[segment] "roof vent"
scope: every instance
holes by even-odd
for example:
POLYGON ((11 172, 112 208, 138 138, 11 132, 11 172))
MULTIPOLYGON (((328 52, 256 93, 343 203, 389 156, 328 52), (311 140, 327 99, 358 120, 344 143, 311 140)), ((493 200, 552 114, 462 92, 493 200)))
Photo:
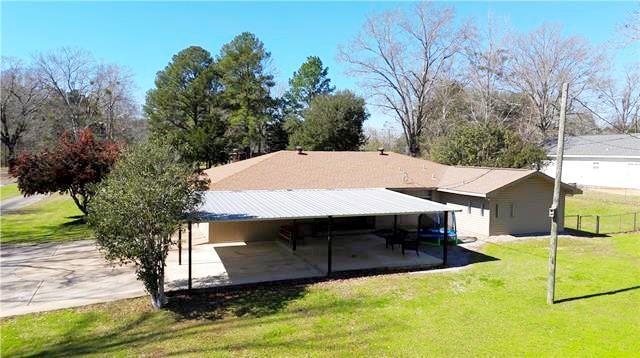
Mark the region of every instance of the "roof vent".
POLYGON ((297 152, 297 153, 301 155, 302 153, 303 155, 303 150, 302 146, 296 146, 295 149, 297 152))
POLYGON ((380 155, 384 155, 384 147, 380 147, 376 149, 378 150, 376 151, 378 151, 380 155))

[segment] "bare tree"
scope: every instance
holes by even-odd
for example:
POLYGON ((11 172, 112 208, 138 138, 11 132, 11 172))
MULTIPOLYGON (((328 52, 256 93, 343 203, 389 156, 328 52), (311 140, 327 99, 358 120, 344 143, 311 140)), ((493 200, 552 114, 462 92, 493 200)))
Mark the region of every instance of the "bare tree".
MULTIPOLYGON (((601 72, 604 61, 604 56, 580 37, 562 37, 560 27, 546 24, 530 33, 517 35, 509 40, 512 45, 509 62, 505 76, 512 90, 526 95, 533 110, 531 120, 532 124, 539 132, 543 140, 547 137, 558 115, 561 87, 562 82, 569 83, 570 94, 569 98, 573 99, 585 93, 597 79, 601 72)), ((569 100, 567 110, 571 111, 573 101, 569 100)))
POLYGON ((33 129, 37 117, 46 98, 46 95, 42 89, 42 83, 34 74, 32 70, 24 67, 20 62, 3 57, 0 81, 1 86, 0 91, 0 140, 7 150, 6 159, 11 167, 16 157, 17 147, 27 132, 33 129))
POLYGON ((137 113, 137 107, 132 92, 133 85, 132 76, 129 72, 118 66, 112 64, 98 65, 96 76, 97 90, 101 93, 96 97, 100 100, 98 104, 101 112, 101 120, 99 124, 105 132, 104 135, 107 139, 112 140, 123 137, 123 131, 129 129, 128 123, 137 113))
POLYGON ((639 128, 640 106, 640 72, 637 66, 628 69, 624 74, 623 80, 618 82, 610 78, 601 82, 597 87, 598 98, 603 107, 600 111, 608 118, 607 122, 615 129, 620 132, 625 133, 631 130, 637 133, 639 128))
POLYGON ((454 22, 454 12, 452 8, 445 8, 428 3, 419 3, 409 14, 396 10, 372 16, 367 19, 361 32, 350 44, 339 48, 339 58, 350 65, 350 73, 362 78, 364 87, 369 90, 377 105, 395 116, 402 126, 403 132, 410 155, 417 156, 420 152, 420 139, 427 124, 430 104, 432 100, 439 80, 454 64, 455 58, 461 51, 472 32, 469 26, 456 26, 454 22))
POLYGON ((63 48, 35 56, 34 61, 38 74, 50 96, 49 109, 64 130, 69 130, 74 134, 87 127, 92 127, 96 132, 109 139, 116 137, 116 130, 123 127, 119 126, 136 114, 137 108, 132 92, 133 85, 130 73, 118 65, 98 63, 88 52, 73 48, 63 48))
POLYGON ((382 128, 368 127, 364 128, 365 136, 367 139, 363 149, 366 151, 375 151, 382 147, 383 148, 388 151, 397 152, 405 151, 406 144, 404 142, 404 138, 398 129, 391 122, 385 122, 382 128))
POLYGON ((635 42, 640 41, 640 7, 632 13, 620 27, 618 32, 623 35, 626 39, 623 43, 623 45, 627 45, 635 42))
POLYGON ((60 111, 60 120, 69 121, 63 127, 70 126, 70 130, 75 134, 81 129, 89 125, 98 115, 98 99, 96 93, 97 84, 95 80, 96 72, 94 61, 90 54, 83 50, 65 47, 54 51, 37 55, 34 60, 40 77, 46 88, 57 101, 60 111))
POLYGON ((505 34, 501 29, 505 26, 497 26, 493 17, 489 16, 486 29, 482 32, 474 40, 469 42, 469 46, 464 50, 468 61, 466 72, 468 113, 471 120, 486 123, 490 121, 505 122, 511 118, 511 112, 499 110, 503 108, 518 108, 509 101, 510 97, 503 95, 505 90, 505 81, 504 76, 509 56, 508 45, 505 41, 505 34))

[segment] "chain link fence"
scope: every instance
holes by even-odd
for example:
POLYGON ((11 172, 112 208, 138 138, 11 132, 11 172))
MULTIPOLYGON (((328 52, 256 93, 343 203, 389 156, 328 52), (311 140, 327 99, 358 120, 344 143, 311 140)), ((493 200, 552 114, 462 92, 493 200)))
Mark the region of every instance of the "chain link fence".
POLYGON ((564 217, 564 227, 570 229, 574 229, 578 231, 588 232, 598 234, 610 234, 640 231, 640 216, 638 212, 633 212, 631 213, 609 215, 569 215, 564 217))

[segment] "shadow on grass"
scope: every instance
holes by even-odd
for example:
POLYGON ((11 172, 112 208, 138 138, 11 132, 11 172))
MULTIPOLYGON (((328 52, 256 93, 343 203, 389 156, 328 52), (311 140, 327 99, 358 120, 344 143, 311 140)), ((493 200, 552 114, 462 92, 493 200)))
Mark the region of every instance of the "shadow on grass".
POLYGON ((616 294, 630 291, 638 289, 640 289, 640 285, 636 286, 634 286, 626 288, 615 290, 604 292, 585 295, 567 298, 556 300, 555 303, 560 303, 573 301, 592 298, 603 296, 612 295, 616 294))
MULTIPOLYGON (((450 245, 448 249, 447 267, 462 267, 478 263, 496 261, 500 259, 474 250, 470 250, 462 246, 454 245, 450 245)), ((435 257, 442 257, 442 248, 440 247, 431 246, 422 250, 435 257)))
POLYGON ((259 317, 277 312, 284 308, 291 301, 303 297, 307 291, 306 284, 286 285, 263 286, 252 288, 207 289, 198 290, 197 293, 189 293, 185 291, 168 292, 168 302, 164 309, 174 312, 183 319, 199 319, 218 320, 230 316, 241 317, 247 315, 259 317))
POLYGON ((589 238, 594 237, 610 237, 610 235, 608 234, 598 234, 586 231, 579 230, 573 229, 565 228, 565 234, 578 237, 585 237, 589 238))
MULTIPOLYGON (((291 301, 304 297, 307 292, 307 285, 293 285, 220 292, 201 292, 191 295, 170 293, 165 310, 159 312, 134 310, 128 315, 136 317, 125 323, 113 322, 114 326, 104 330, 105 318, 100 314, 92 312, 80 313, 78 317, 64 320, 64 332, 55 339, 42 345, 23 345, 11 354, 21 356, 39 356, 56 357, 92 354, 149 354, 153 355, 210 354, 215 351, 228 352, 267 349, 281 347, 311 352, 318 351, 330 346, 334 349, 354 343, 343 339, 346 333, 339 329, 316 334, 313 340, 304 335, 288 334, 273 338, 256 336, 235 335, 226 343, 216 342, 216 338, 223 332, 250 330, 275 325, 265 332, 277 333, 281 329, 286 332, 302 325, 310 319, 331 313, 365 309, 357 299, 336 302, 332 300, 323 301, 298 309, 284 310, 291 301), (167 341, 172 352, 164 352, 157 344, 167 341), (237 320, 236 316, 256 318, 237 320)), ((354 329, 350 327, 348 334, 355 335, 355 339, 364 341, 370 333, 380 328, 378 324, 367 323, 354 329)), ((148 300, 140 300, 134 305, 144 307, 148 300)))
POLYGON ((86 217, 83 215, 75 215, 73 216, 69 216, 65 218, 69 219, 73 219, 71 220, 61 224, 62 227, 73 226, 83 225, 87 224, 86 217))

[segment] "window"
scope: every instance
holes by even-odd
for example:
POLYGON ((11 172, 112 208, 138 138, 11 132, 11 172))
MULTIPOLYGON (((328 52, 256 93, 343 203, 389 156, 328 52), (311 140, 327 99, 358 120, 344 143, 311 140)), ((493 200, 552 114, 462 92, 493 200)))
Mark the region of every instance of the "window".
POLYGON ((497 203, 495 205, 495 217, 498 218, 499 216, 499 207, 497 203))
POLYGON ((598 170, 599 168, 599 162, 594 162, 592 163, 593 167, 593 170, 598 170))
POLYGON ((483 203, 481 203, 481 216, 484 216, 485 204, 483 203))
POLYGON ((512 202, 510 205, 510 217, 513 218, 515 217, 515 206, 512 202))
POLYGON ((467 209, 468 214, 471 214, 472 212, 472 203, 470 200, 468 203, 468 209, 467 207, 468 211, 467 209))

